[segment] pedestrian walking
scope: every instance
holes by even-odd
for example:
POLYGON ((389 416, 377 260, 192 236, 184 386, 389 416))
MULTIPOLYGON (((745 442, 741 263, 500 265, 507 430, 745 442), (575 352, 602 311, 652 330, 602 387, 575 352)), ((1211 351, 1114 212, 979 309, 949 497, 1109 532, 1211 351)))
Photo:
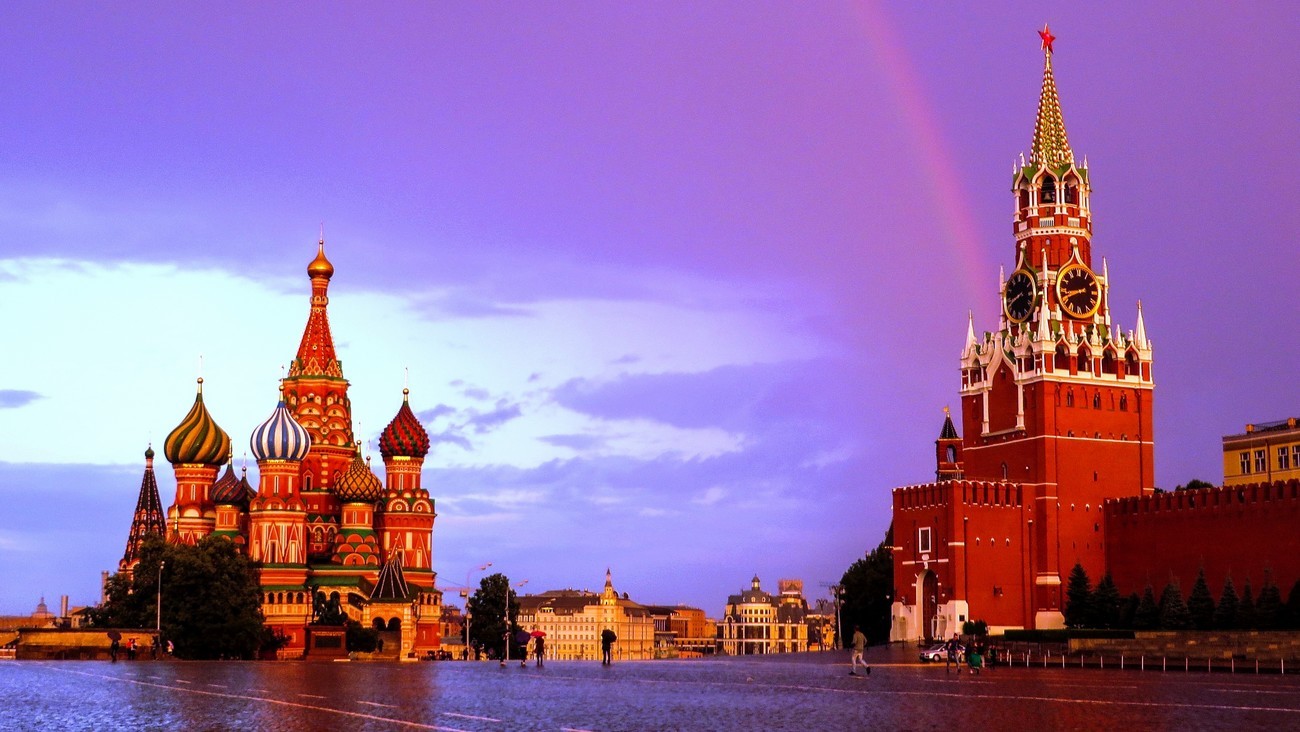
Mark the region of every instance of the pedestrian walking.
POLYGON ((961 674, 961 667, 960 663, 961 659, 962 647, 959 634, 954 633, 952 637, 944 646, 947 653, 945 663, 945 672, 947 673, 951 667, 955 666, 957 673, 961 674))
POLYGON ((535 639, 535 645, 534 649, 536 657, 536 666, 540 668, 544 667, 545 645, 545 639, 543 635, 538 635, 534 637, 535 639))
POLYGON ((852 643, 851 668, 849 675, 855 676, 859 675, 856 671, 859 663, 865 668, 865 675, 870 675, 871 671, 871 667, 866 663, 864 656, 865 648, 867 644, 867 638, 856 624, 853 629, 852 643))
POLYGON ((112 638, 110 645, 110 655, 111 661, 115 663, 118 659, 118 655, 120 647, 120 641, 116 638, 112 638))
POLYGON ((617 638, 615 632, 606 627, 601 634, 602 660, 602 665, 612 665, 612 645, 616 642, 617 638))

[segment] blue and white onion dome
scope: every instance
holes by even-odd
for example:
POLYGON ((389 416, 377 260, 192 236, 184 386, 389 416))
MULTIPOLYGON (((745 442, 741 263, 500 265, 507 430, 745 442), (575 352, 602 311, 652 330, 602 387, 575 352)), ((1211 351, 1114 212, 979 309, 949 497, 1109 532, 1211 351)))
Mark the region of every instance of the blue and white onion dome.
POLYGON ((302 461, 309 452, 311 439, 308 431, 297 422, 288 411, 282 396, 271 417, 253 431, 250 443, 251 451, 257 461, 277 460, 282 461, 302 461))

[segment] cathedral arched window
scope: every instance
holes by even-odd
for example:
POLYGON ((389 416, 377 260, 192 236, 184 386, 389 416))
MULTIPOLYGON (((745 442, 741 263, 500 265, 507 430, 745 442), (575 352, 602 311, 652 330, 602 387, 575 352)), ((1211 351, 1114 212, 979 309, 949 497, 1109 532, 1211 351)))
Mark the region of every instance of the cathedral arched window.
POLYGON ((1019 208, 1024 209, 1028 208, 1030 204, 1030 194, 1028 188, 1021 188, 1019 192, 1019 208))
POLYGON ((1064 182, 1062 190, 1062 199, 1065 204, 1078 204, 1078 194, 1075 180, 1071 179, 1064 182))
POLYGON ((1054 363, 1054 369, 1058 371, 1066 371, 1069 367, 1069 353, 1063 343, 1056 348, 1054 363))
POLYGON ((305 473, 303 480, 303 491, 311 491, 312 489, 313 477, 311 473, 305 473))
POLYGON ((1109 350, 1104 352, 1102 360, 1102 373, 1105 374, 1115 375, 1117 372, 1117 363, 1113 352, 1109 350))

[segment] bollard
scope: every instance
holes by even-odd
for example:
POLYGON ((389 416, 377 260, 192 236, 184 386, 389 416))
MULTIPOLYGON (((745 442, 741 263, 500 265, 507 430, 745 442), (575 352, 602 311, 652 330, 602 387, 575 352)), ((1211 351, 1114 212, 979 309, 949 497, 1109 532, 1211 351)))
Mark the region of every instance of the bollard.
POLYGON ((1212 671, 1212 661, 1211 657, 1207 657, 1207 673, 1213 672, 1212 671))
POLYGON ((1081 653, 1080 662, 1081 669, 1085 667, 1084 661, 1084 657, 1081 653))
POLYGON ((1185 672, 1189 672, 1190 670, 1190 662, 1189 658, 1185 657, 1185 672))
POLYGON ((1124 668, 1124 656, 1125 655, 1121 654, 1121 663, 1120 667, 1122 671, 1124 668))
POLYGON ((1235 674, 1235 656, 1230 659, 1230 672, 1234 674, 1235 674))
POLYGON ((1099 667, 1104 670, 1104 654, 1099 657, 1100 662, 1100 666, 1099 667))
POLYGON ((1143 654, 1141 657, 1140 655, 1140 670, 1143 671, 1145 670, 1145 658, 1143 654))
POLYGON ((1259 674, 1259 659, 1257 658, 1255 662, 1255 670, 1256 674, 1259 674))
POLYGON ((1167 658, 1162 656, 1162 672, 1167 671, 1167 658))
POLYGON ((1062 669, 1066 668, 1066 657, 1064 653, 1061 658, 1062 660, 1062 669))

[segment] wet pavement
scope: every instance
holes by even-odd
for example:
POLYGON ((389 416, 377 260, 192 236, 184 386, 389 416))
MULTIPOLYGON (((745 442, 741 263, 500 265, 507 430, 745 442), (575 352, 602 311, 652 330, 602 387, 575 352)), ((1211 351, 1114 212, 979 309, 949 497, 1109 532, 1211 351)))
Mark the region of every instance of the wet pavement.
POLYGON ((849 677, 846 653, 618 663, 608 669, 594 662, 548 662, 544 669, 483 663, 133 662, 0 662, 0 729, 325 730, 701 730, 1015 729, 1271 730, 1300 728, 1300 676, 1046 668, 997 668, 976 676, 945 673, 943 666, 915 663, 915 649, 873 650, 867 655, 875 667, 871 677, 849 677))

